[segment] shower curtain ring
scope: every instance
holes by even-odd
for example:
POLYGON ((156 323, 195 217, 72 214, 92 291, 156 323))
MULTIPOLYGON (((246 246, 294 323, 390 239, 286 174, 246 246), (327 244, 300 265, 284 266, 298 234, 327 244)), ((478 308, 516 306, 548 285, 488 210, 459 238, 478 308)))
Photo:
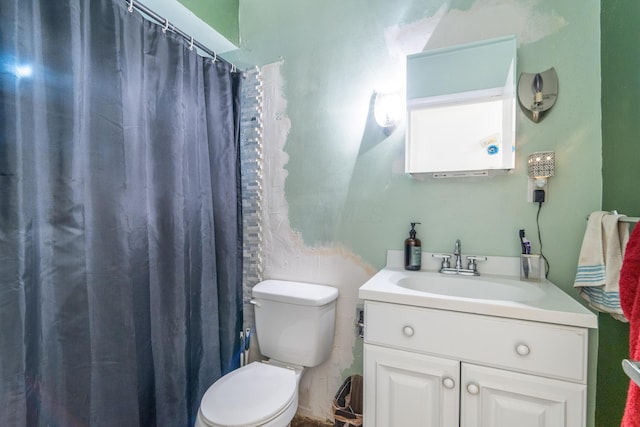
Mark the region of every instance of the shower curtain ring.
POLYGON ((128 10, 131 14, 133 12, 134 2, 134 0, 130 0, 129 3, 128 10))
POLYGON ((169 22, 168 18, 165 18, 165 24, 163 29, 162 30, 163 33, 166 33, 167 29, 168 31, 169 26, 169 22))
POLYGON ((194 44, 194 38, 195 37, 191 36, 189 48, 189 50, 193 50, 194 44))
POLYGON ((214 53, 213 62, 214 63, 215 63, 217 59, 217 54, 214 50, 213 55, 214 53))

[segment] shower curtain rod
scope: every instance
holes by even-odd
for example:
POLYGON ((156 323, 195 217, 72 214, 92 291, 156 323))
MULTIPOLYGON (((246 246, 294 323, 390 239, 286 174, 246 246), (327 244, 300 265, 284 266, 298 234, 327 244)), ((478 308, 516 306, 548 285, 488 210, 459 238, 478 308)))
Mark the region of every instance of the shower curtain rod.
POLYGON ((198 48, 213 58, 214 61, 219 60, 232 66, 232 72, 236 72, 237 70, 236 66, 223 58, 219 57, 215 52, 204 45, 169 22, 168 18, 164 18, 138 1, 132 0, 124 0, 125 3, 129 12, 133 12, 134 8, 147 15, 159 24, 163 25, 164 27, 163 31, 172 31, 185 39, 193 46, 198 48))

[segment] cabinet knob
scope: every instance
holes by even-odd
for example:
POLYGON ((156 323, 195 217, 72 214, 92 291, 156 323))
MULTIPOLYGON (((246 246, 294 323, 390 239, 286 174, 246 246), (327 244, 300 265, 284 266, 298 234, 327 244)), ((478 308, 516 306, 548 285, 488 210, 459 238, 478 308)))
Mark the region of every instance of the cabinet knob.
POLYGON ((527 345, 523 344, 518 344, 516 347, 516 351, 518 355, 524 356, 528 355, 530 353, 530 349, 527 345))
POLYGON ((414 329, 410 326, 406 326, 403 328, 403 332, 406 336, 410 337, 414 335, 414 329))
POLYGON ((452 378, 448 377, 445 377, 443 380, 443 384, 445 388, 449 389, 453 389, 455 386, 455 382, 452 378))
POLYGON ((467 390, 469 394, 475 395, 479 393, 479 387, 477 384, 473 383, 469 383, 467 386, 467 390))

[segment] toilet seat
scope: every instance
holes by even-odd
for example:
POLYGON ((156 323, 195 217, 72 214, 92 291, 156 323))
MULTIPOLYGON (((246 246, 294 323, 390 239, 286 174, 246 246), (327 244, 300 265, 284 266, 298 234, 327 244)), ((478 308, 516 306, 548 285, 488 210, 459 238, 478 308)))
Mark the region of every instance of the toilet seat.
POLYGON ((203 396, 200 408, 200 413, 203 422, 212 427, 224 426, 229 427, 253 427, 265 424, 285 411, 295 402, 296 406, 298 397, 296 372, 292 369, 281 367, 259 362, 253 362, 224 376, 210 386, 203 396))

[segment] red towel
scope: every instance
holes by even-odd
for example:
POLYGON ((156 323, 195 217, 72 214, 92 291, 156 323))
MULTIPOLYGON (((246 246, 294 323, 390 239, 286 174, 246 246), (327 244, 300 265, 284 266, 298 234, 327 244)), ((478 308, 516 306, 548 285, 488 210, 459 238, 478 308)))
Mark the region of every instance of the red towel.
MULTIPOLYGON (((640 360, 640 243, 640 224, 634 227, 627 246, 620 274, 620 287, 619 287, 621 307, 630 324, 629 349, 629 358, 636 361, 640 360)), ((640 427, 640 387, 632 381, 630 381, 625 411, 621 427, 640 427)))

